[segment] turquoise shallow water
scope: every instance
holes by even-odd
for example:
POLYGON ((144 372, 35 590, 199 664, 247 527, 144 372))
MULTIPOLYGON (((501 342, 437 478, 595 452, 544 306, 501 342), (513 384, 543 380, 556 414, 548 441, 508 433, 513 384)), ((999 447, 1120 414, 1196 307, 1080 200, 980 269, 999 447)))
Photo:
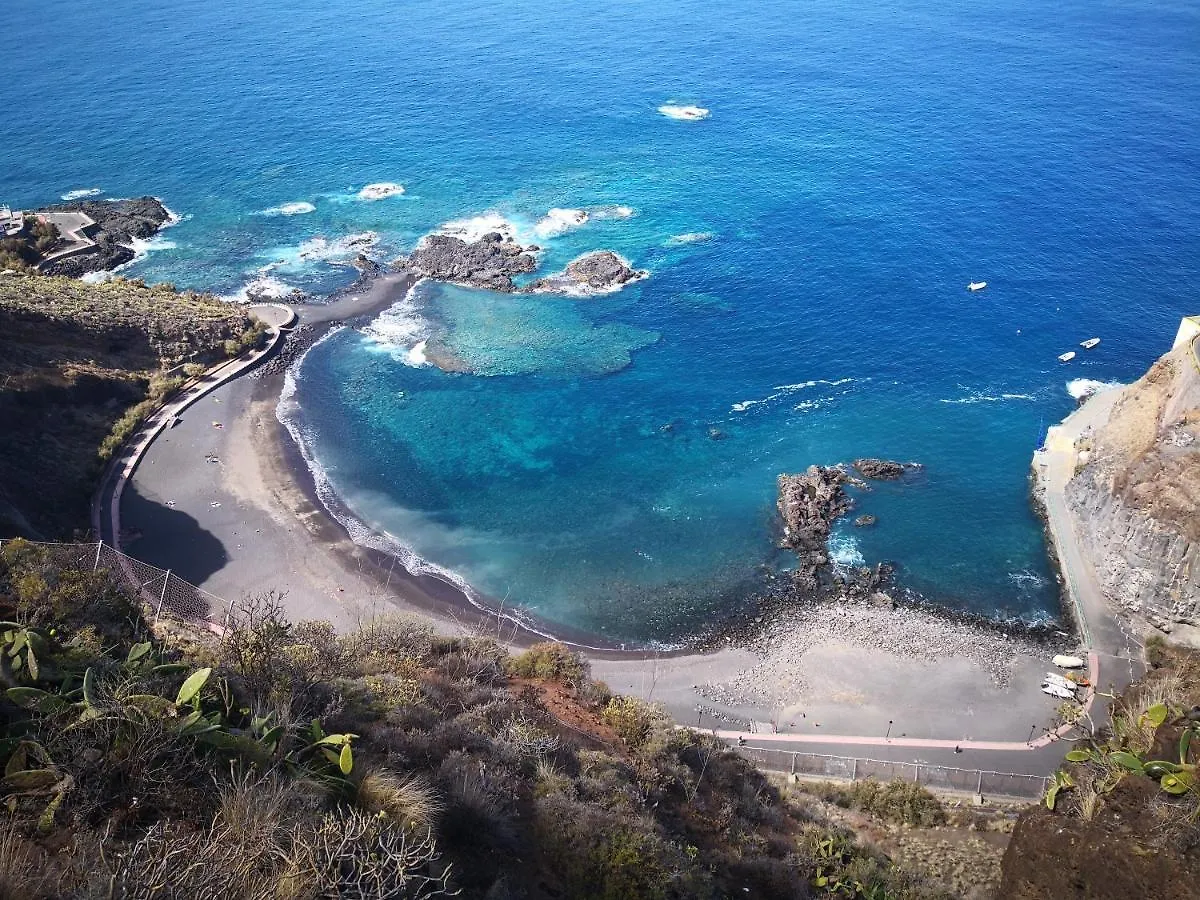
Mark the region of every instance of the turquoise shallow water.
POLYGON ((592 299, 512 298, 431 285, 368 333, 343 330, 310 352, 297 384, 298 424, 331 484, 360 518, 492 595, 534 607, 550 619, 619 636, 671 638, 737 605, 771 553, 771 509, 777 473, 869 454, 923 461, 925 475, 907 486, 879 486, 859 506, 880 518, 875 529, 840 528, 834 544, 842 560, 898 560, 905 583, 949 604, 993 615, 1055 616, 1056 599, 1027 497, 1027 465, 1042 428, 1071 409, 1070 380, 1132 380, 1168 345, 1180 315, 1196 313, 1190 287, 1197 273, 1200 142, 1200 13, 1188 2, 992 2, 760 3, 733 11, 681 0, 639 5, 570 2, 503 5, 260 3, 232 10, 196 3, 58 8, 18 0, 6 6, 8 79, 0 80, 0 128, 21 138, 0 169, 0 199, 22 207, 95 186, 111 197, 153 192, 183 217, 128 273, 234 295, 250 284, 324 292, 351 280, 349 236, 371 232, 372 253, 385 260, 443 222, 495 212, 543 247, 546 272, 591 249, 615 249, 651 275, 617 294, 592 299), (454 376, 411 364, 414 343, 436 334, 479 372, 454 376), (535 232, 551 207, 590 210, 590 222, 556 237, 535 232), (656 110, 672 100, 712 109, 703 122, 672 121, 656 110), (356 193, 370 182, 402 182, 406 194, 370 203, 356 193), (1055 357, 1093 335, 1104 342, 1065 367, 1055 357), (299 202, 313 209, 283 216, 278 208, 299 202))

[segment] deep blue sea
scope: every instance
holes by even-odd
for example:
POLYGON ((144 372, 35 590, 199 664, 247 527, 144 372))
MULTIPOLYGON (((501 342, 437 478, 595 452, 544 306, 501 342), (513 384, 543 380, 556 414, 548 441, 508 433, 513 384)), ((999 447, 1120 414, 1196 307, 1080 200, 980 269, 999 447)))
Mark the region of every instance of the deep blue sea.
POLYGON ((949 606, 1035 620, 1057 616, 1056 593, 1028 496, 1029 459, 1043 429, 1073 408, 1069 382, 1133 380, 1169 345, 1180 315, 1195 314, 1200 235, 1200 7, 1189 0, 932 0, 841 2, 466 2, 49 3, 12 0, 5 4, 0 106, 0 202, 32 207, 87 188, 111 197, 157 194, 181 217, 125 274, 236 296, 248 286, 326 292, 353 281, 351 235, 386 261, 445 223, 491 215, 542 247, 546 274, 587 250, 614 249, 651 275, 616 294, 591 298, 505 296, 429 284, 369 329, 339 331, 310 351, 294 383, 295 425, 330 485, 364 524, 495 598, 532 608, 551 620, 620 637, 671 639, 738 606, 769 563, 777 474, 872 454, 924 463, 921 477, 860 496, 858 510, 879 516, 873 529, 839 525, 832 546, 841 562, 896 560, 903 583, 949 606), (473 365, 473 375, 421 367, 418 343, 432 334, 473 365), (588 212, 588 222, 559 234, 543 219, 553 207, 588 212), (406 193, 370 202, 357 194, 369 183, 401 183, 406 193), (711 115, 693 122, 661 114, 661 105, 699 105, 711 115), (1064 365, 1055 357, 1096 335, 1103 343, 1064 365))

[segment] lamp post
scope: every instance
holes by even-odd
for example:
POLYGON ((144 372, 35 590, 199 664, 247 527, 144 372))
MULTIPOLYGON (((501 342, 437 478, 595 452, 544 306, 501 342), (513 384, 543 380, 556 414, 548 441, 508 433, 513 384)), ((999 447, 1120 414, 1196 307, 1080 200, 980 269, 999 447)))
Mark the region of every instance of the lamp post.
POLYGON ((1036 725, 1031 725, 1031 729, 1029 735, 1027 739, 1027 744, 1031 744, 1033 735, 1036 729, 1036 725))
POLYGON ((890 742, 890 731, 893 725, 893 720, 889 720, 888 725, 887 732, 885 736, 885 742, 890 742))

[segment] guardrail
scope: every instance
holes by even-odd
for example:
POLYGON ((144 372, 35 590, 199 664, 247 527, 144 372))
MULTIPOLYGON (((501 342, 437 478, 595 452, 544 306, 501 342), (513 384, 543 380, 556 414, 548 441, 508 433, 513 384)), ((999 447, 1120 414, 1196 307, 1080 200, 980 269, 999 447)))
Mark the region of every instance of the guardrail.
POLYGON ((1044 776, 966 769, 945 766, 827 755, 762 747, 736 746, 731 748, 763 769, 792 775, 840 779, 851 781, 873 778, 882 781, 898 779, 910 780, 932 789, 954 791, 986 796, 998 796, 1037 800, 1044 795, 1050 779, 1044 776))

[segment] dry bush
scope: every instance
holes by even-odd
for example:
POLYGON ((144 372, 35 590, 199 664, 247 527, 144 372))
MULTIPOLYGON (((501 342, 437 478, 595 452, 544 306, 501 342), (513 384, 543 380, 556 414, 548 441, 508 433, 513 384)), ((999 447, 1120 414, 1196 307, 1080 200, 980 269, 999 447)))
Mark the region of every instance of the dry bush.
POLYGON ((673 729, 673 723, 669 715, 661 705, 649 703, 634 697, 618 696, 612 698, 601 713, 601 720, 614 730, 629 747, 637 749, 646 745, 655 730, 673 729))
POLYGON ((543 642, 532 645, 526 652, 507 660, 506 667, 509 674, 516 677, 552 680, 574 685, 580 684, 585 680, 588 673, 587 665, 580 655, 562 644, 555 642, 543 642))
POLYGON ((369 813, 384 813, 393 822, 402 827, 420 830, 427 830, 434 827, 444 808, 441 798, 425 776, 413 774, 403 776, 380 769, 372 769, 362 776, 356 787, 355 799, 358 806, 369 813))

